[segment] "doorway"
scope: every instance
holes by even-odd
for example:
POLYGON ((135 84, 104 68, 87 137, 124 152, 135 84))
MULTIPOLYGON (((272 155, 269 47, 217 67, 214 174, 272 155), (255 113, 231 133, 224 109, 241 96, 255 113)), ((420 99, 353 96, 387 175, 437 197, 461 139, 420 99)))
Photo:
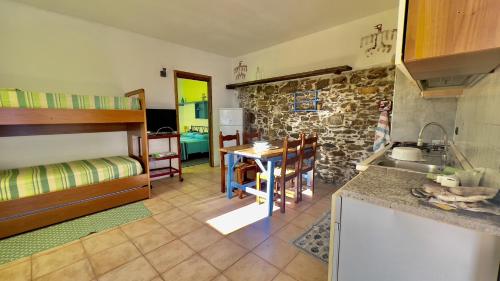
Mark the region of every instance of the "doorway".
POLYGON ((174 80, 177 126, 178 130, 181 135, 181 145, 183 168, 196 165, 207 163, 212 167, 214 166, 213 159, 212 104, 212 78, 209 76, 181 71, 174 70, 174 80))

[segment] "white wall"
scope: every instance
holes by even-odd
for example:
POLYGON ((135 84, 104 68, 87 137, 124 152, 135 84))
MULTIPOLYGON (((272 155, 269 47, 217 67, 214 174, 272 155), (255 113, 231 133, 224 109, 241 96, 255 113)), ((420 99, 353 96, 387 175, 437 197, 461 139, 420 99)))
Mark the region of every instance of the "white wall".
MULTIPOLYGON (((234 106, 237 102, 234 93, 227 91, 224 86, 231 80, 231 59, 221 56, 101 25, 7 1, 0 1, 0 88, 12 87, 37 91, 47 91, 99 95, 121 95, 130 90, 145 88, 148 108, 175 108, 172 70, 175 69, 213 76, 214 138, 217 138, 218 126, 217 108, 234 106), (168 78, 161 78, 159 72, 163 66, 169 70, 168 78)), ((126 141, 123 133, 107 133, 58 136, 0 138, 0 169, 110 155, 126 154, 126 141), (68 146, 73 150, 68 154, 68 146)), ((214 139, 214 145, 219 143, 214 139)))
MULTIPOLYGON (((457 109, 457 102, 456 98, 427 99, 422 98, 420 94, 421 90, 396 67, 396 73, 394 89, 393 108, 391 122, 391 139, 394 141, 400 141, 417 142, 419 131, 426 123, 435 122, 442 124, 446 131, 450 140, 452 139, 455 125, 455 117, 457 109)), ((424 134, 424 141, 429 143, 433 140, 442 140, 443 134, 439 128, 432 126, 427 128, 424 134)))
POLYGON ((364 52, 365 48, 360 48, 360 41, 362 37, 375 32, 374 25, 383 24, 383 29, 397 29, 397 9, 392 9, 318 32, 238 57, 233 59, 233 68, 241 61, 249 67, 245 80, 237 81, 254 80, 257 66, 261 69, 265 78, 319 69, 347 64, 356 69, 361 69, 376 65, 386 65, 393 62, 396 38, 394 33, 393 47, 390 53, 379 53, 367 58, 364 52))
POLYGON ((497 68, 495 72, 486 76, 486 77, 473 87, 465 90, 463 96, 459 97, 456 118, 456 125, 458 129, 458 135, 455 136, 454 140, 458 147, 474 167, 482 167, 487 168, 482 184, 486 186, 492 186, 500 188, 500 115, 499 111, 500 105, 500 68, 497 68))

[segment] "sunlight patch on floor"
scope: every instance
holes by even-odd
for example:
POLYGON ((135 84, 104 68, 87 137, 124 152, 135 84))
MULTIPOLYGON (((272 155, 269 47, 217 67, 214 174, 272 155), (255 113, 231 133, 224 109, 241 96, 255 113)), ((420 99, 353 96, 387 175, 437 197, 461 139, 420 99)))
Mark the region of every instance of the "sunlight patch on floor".
MULTIPOLYGON (((206 222, 211 226, 224 235, 229 234, 237 230, 260 220, 267 217, 267 204, 262 204, 253 203, 208 220, 206 222)), ((278 211, 280 207, 274 206, 273 211, 274 212, 278 211)))

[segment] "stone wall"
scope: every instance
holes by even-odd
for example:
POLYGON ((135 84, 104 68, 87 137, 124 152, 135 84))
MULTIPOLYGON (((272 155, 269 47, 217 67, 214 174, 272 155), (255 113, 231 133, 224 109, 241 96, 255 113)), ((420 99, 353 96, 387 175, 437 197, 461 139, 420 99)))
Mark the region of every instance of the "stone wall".
POLYGON ((297 137, 300 132, 309 133, 314 131, 318 132, 320 145, 317 159, 317 175, 323 180, 329 182, 342 182, 351 178, 356 174, 355 166, 358 162, 371 154, 375 128, 379 118, 378 101, 386 99, 392 100, 394 88, 394 66, 387 66, 342 73, 341 75, 328 75, 259 85, 240 88, 238 94, 240 106, 246 109, 246 121, 245 130, 250 131, 259 130, 265 139, 282 139, 287 135, 297 137), (319 95, 321 110, 314 112, 292 112, 293 93, 301 90, 320 90, 319 95))

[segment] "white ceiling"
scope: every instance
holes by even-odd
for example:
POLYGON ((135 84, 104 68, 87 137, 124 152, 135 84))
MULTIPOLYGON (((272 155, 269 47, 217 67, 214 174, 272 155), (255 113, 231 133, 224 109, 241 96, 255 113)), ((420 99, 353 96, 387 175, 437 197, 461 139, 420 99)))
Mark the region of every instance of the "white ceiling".
POLYGON ((231 57, 241 55, 322 30, 356 19, 396 7, 398 0, 13 0, 43 9, 131 31, 183 45, 231 57))

